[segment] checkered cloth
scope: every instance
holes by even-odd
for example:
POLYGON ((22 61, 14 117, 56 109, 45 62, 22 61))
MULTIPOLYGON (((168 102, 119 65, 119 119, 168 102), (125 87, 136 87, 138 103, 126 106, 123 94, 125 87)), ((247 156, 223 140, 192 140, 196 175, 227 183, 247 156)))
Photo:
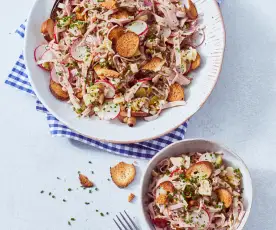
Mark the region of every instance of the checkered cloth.
MULTIPOLYGON (((51 115, 39 100, 37 100, 36 105, 36 110, 46 114, 47 119, 50 130, 51 136, 57 136, 64 137, 79 141, 97 148, 113 153, 120 155, 129 156, 139 158, 148 159, 152 158, 155 154, 163 148, 172 143, 180 140, 184 139, 185 134, 187 127, 187 123, 185 123, 179 127, 174 131, 166 135, 156 139, 135 144, 116 144, 103 142, 94 140, 90 138, 85 137, 75 132, 74 132, 58 120, 52 115, 51 115)), ((29 94, 35 97, 36 96, 29 81, 23 55, 21 54, 19 58, 8 77, 5 83, 29 94)), ((15 31, 23 39, 25 35, 25 24, 23 24, 15 31)), ((220 3, 222 0, 216 0, 220 3)))

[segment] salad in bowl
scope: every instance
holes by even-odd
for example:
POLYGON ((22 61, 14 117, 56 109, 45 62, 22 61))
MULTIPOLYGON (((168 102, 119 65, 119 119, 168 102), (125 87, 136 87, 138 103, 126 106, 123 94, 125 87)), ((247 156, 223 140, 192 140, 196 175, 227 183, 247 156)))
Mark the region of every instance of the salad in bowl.
MULTIPOLYGON (((247 180, 248 172, 236 165, 228 161, 227 153, 223 151, 191 151, 180 154, 168 154, 170 146, 161 153, 163 155, 162 160, 153 159, 154 165, 150 163, 142 183, 142 200, 143 210, 148 222, 152 224, 156 230, 192 230, 190 229, 212 230, 219 229, 224 230, 229 229, 234 230, 242 228, 250 210, 250 206, 247 201, 252 202, 247 196, 252 192, 252 185, 245 189, 249 189, 244 196, 244 188, 243 171, 247 180), (164 158, 165 154, 170 156, 164 158)), ((181 142, 171 145, 176 149, 180 148, 181 142)), ((186 142, 192 143, 200 140, 189 141, 186 142)), ((162 158, 158 156, 154 158, 162 158)), ((185 140, 182 145, 185 145, 185 140)), ((187 149, 193 149, 188 147, 187 149)))
POLYGON ((116 118, 132 127, 136 125, 137 118, 142 118, 147 121, 151 121, 157 118, 163 110, 177 106, 185 106, 185 87, 191 83, 192 79, 191 73, 201 65, 201 57, 197 49, 204 41, 204 27, 200 23, 200 16, 194 3, 190 0, 184 4, 179 1, 163 0, 140 0, 136 1, 116 0, 65 0, 57 2, 50 16, 41 26, 41 32, 47 42, 40 45, 36 48, 34 54, 37 65, 49 72, 49 90, 56 99, 68 102, 79 117, 91 117, 96 116, 103 120, 112 120, 116 118))

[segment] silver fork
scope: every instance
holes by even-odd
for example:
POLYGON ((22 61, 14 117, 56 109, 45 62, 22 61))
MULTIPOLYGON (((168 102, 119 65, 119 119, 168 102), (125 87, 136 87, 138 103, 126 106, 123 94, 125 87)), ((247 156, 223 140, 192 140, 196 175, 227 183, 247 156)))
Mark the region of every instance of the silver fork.
POLYGON ((131 218, 127 213, 124 209, 124 211, 125 217, 120 211, 120 216, 116 215, 117 219, 117 221, 114 217, 113 220, 119 229, 120 230, 139 230, 139 229, 131 218))

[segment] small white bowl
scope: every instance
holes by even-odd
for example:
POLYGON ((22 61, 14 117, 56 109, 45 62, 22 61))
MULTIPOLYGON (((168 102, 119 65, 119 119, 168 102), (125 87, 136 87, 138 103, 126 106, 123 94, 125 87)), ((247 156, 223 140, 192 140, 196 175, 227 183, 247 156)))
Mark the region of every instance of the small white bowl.
POLYGON ((180 155, 184 153, 195 152, 207 152, 205 151, 214 152, 223 152, 223 159, 227 164, 236 168, 239 168, 243 176, 242 182, 242 186, 244 189, 243 195, 244 201, 243 200, 245 210, 246 212, 237 230, 242 230, 245 225, 250 213, 252 203, 252 199, 253 193, 251 176, 247 167, 240 157, 235 153, 222 145, 212 141, 199 139, 188 139, 178 142, 174 143, 165 148, 153 157, 151 161, 150 161, 142 178, 141 184, 140 203, 143 217, 145 218, 147 225, 147 229, 154 229, 151 221, 148 215, 146 207, 144 203, 145 197, 148 190, 149 185, 151 177, 152 170, 156 167, 157 163, 166 158, 180 155))

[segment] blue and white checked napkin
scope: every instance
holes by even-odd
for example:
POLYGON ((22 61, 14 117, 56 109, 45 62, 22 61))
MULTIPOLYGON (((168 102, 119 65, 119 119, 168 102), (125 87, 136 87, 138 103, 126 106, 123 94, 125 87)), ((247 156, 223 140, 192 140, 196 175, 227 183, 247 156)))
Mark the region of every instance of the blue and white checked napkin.
MULTIPOLYGON (((46 114, 47 119, 50 130, 51 136, 57 136, 64 137, 79 141, 97 148, 113 153, 120 155, 129 156, 139 158, 148 159, 152 158, 155 154, 163 148, 172 143, 184 139, 187 127, 187 123, 185 123, 179 127, 174 131, 168 134, 157 139, 134 144, 116 144, 103 142, 94 140, 90 138, 85 137, 73 131, 63 124, 47 111, 47 110, 39 100, 37 100, 36 105, 36 109, 46 114)), ((8 77, 5 83, 29 94, 35 97, 36 96, 29 81, 23 55, 21 54, 19 58, 8 77)), ((23 24, 15 31, 23 39, 25 35, 25 24, 23 24)), ((220 5, 221 0, 217 0, 220 5)))

